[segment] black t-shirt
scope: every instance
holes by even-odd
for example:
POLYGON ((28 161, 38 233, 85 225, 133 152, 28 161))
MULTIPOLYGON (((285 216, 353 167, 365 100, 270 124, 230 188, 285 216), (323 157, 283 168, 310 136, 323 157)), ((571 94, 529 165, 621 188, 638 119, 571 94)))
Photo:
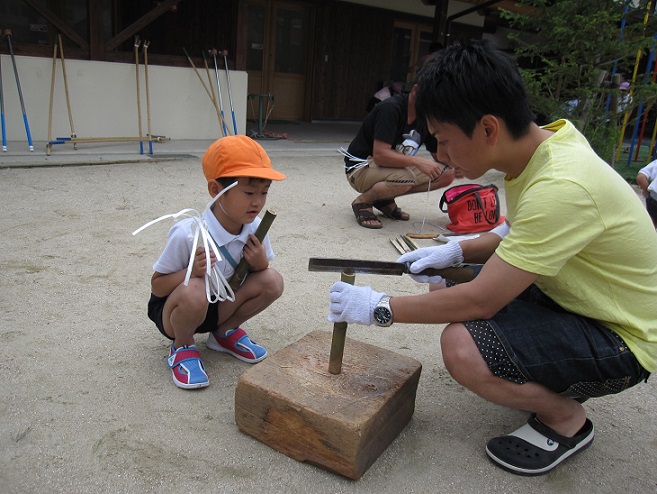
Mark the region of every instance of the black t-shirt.
MULTIPOLYGON (((425 145, 427 150, 432 153, 437 152, 437 140, 430 135, 424 123, 417 120, 410 125, 407 123, 408 113, 408 95, 396 95, 377 104, 365 118, 358 132, 348 147, 348 152, 354 156, 365 159, 373 154, 373 144, 376 139, 390 144, 391 149, 394 149, 405 140, 403 136, 413 130, 419 133, 421 137, 421 143, 425 145)), ((345 163, 349 166, 354 164, 345 157, 345 163)))

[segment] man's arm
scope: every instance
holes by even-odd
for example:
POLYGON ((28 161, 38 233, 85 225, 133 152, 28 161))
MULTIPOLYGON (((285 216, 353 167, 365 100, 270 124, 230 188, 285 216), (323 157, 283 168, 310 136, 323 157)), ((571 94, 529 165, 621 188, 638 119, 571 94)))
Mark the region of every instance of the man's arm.
POLYGON ((435 161, 418 156, 411 156, 402 154, 391 148, 391 144, 380 140, 375 140, 373 144, 373 154, 374 162, 380 166, 395 168, 401 168, 413 166, 417 167, 421 172, 433 179, 439 175, 443 167, 435 161))
POLYGON ((476 278, 472 281, 441 290, 434 290, 422 295, 394 297, 390 301, 395 323, 428 323, 437 324, 482 319, 489 319, 526 289, 538 278, 537 274, 526 272, 507 263, 494 253, 476 278))
POLYGON ((636 181, 643 193, 643 195, 647 197, 649 195, 648 188, 650 182, 648 177, 642 173, 638 173, 636 179, 636 181))
POLYGON ((477 263, 481 264, 486 263, 493 254, 502 240, 506 233, 502 234, 494 232, 502 229, 506 225, 504 224, 497 227, 494 231, 482 233, 479 237, 473 239, 460 241, 459 244, 463 252, 464 262, 469 263, 477 263))

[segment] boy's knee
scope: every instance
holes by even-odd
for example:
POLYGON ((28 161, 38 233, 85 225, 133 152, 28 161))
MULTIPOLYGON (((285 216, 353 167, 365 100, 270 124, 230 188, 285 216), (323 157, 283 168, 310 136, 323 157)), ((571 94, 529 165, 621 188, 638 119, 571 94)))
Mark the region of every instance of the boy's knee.
POLYGON ((269 299, 274 300, 278 298, 282 295, 284 288, 284 280, 281 274, 277 271, 271 268, 268 268, 264 270, 254 273, 250 276, 247 276, 247 283, 250 277, 252 278, 255 285, 253 285, 261 294, 266 295, 269 299), (255 274, 257 276, 251 276, 255 274))
POLYGON ((175 295, 175 299, 179 307, 184 307, 187 311, 194 312, 202 312, 207 311, 208 303, 205 288, 205 284, 204 280, 200 280, 192 279, 187 286, 181 284, 176 290, 175 295))
POLYGON ((268 267, 268 278, 267 289, 271 296, 275 299, 279 298, 282 294, 284 290, 284 280, 281 274, 277 271, 268 267))

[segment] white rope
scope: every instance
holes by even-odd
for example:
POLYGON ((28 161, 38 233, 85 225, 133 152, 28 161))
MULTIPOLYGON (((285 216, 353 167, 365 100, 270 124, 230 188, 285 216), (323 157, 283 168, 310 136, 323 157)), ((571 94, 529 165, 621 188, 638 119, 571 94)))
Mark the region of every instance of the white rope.
MULTIPOLYGON (((226 300, 234 301, 234 292, 218 267, 219 262, 222 258, 203 218, 196 210, 188 208, 182 210, 177 213, 164 215, 147 223, 131 233, 135 235, 157 222, 170 218, 176 221, 187 218, 193 219, 192 232, 193 236, 191 253, 185 276, 184 285, 187 287, 192 273, 194 260, 200 237, 204 248, 206 259, 206 272, 204 277, 205 281, 206 297, 209 303, 221 302, 226 300), (212 267, 210 251, 215 254, 216 264, 212 267)), ((237 185, 237 181, 225 188, 206 205, 205 212, 228 190, 237 185)))
POLYGON ((353 155, 343 148, 339 148, 338 152, 349 159, 349 160, 355 163, 349 167, 345 163, 346 173, 351 173, 365 167, 369 165, 368 159, 364 159, 353 155))
POLYGON ((429 201, 430 197, 429 193, 431 190, 432 181, 430 179, 428 183, 428 188, 426 196, 425 205, 425 209, 420 230, 420 234, 423 232, 428 212, 429 206, 429 201))
MULTIPOLYGON (((415 233, 421 234, 424 230, 425 223, 430 205, 429 201, 430 197, 429 193, 431 190, 432 183, 440 179, 442 176, 449 168, 446 164, 441 171, 441 172, 437 178, 433 180, 429 180, 425 203, 425 209, 422 221, 420 228, 420 231, 415 233)), ((435 224, 431 226, 436 226, 435 224)))

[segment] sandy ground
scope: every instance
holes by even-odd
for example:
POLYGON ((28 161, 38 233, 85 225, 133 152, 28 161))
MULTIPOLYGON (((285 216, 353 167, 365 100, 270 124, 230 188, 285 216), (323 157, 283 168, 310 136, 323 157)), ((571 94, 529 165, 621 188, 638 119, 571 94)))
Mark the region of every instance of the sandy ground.
MULTIPOLYGON (((210 388, 191 392, 174 387, 165 361, 168 343, 145 316, 152 265, 163 247, 170 221, 160 223, 133 237, 131 232, 151 219, 189 207, 203 209, 208 199, 198 159, 125 164, 0 170, 0 250, 1 304, 0 415, 0 491, 4 493, 175 492, 386 493, 619 493, 654 493, 657 489, 657 388, 654 381, 618 395, 592 400, 585 405, 598 432, 592 447, 547 475, 531 479, 504 472, 487 460, 484 449, 487 439, 513 430, 525 422, 526 414, 487 403, 454 382, 444 368, 439 347, 440 326, 393 325, 390 329, 349 326, 348 336, 418 359, 423 365, 413 419, 358 482, 288 458, 238 431, 234 418, 234 395, 237 378, 250 366, 227 355, 206 350, 202 336, 197 341, 211 380, 210 388)), ((403 198, 398 202, 413 216, 409 223, 384 219, 384 228, 376 231, 357 227, 349 205, 355 194, 345 182, 338 156, 276 156, 274 162, 289 178, 272 186, 267 206, 278 214, 270 232, 277 257, 273 264, 286 278, 286 293, 270 309, 247 323, 246 330, 273 353, 316 329, 330 331, 332 326, 326 321, 329 286, 340 276, 336 273, 308 273, 306 260, 312 256, 394 260, 398 257, 388 238, 409 232, 431 233, 448 221, 437 207, 441 192, 403 198)), ((414 294, 425 290, 409 278, 359 275, 356 282, 393 294, 414 294)), ((500 183, 501 177, 493 173, 479 181, 500 183)), ((433 240, 419 240, 420 246, 433 245, 433 240)))

